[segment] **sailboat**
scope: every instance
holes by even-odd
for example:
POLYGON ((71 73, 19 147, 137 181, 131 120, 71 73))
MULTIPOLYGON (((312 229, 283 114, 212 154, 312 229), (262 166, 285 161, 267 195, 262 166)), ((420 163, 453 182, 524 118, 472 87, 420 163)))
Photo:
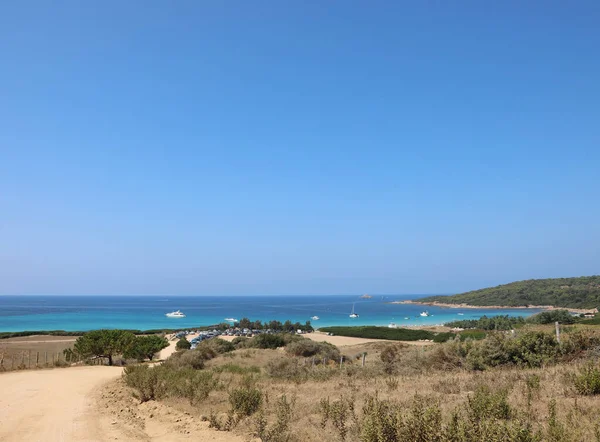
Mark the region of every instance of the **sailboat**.
POLYGON ((358 318, 359 316, 356 312, 355 314, 354 308, 355 304, 353 303, 352 311, 350 315, 348 316, 351 318, 358 318))

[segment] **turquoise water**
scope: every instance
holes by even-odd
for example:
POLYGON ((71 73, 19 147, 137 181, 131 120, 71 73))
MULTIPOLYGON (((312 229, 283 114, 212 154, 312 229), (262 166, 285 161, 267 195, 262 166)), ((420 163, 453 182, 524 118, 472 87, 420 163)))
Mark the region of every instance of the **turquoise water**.
POLYGON ((49 330, 84 331, 102 328, 151 329, 176 328, 190 328, 223 322, 225 318, 237 318, 247 317, 253 320, 289 320, 304 323, 314 315, 320 316, 320 321, 311 321, 314 327, 333 325, 388 325, 391 321, 399 325, 432 325, 460 319, 474 319, 486 315, 502 315, 527 316, 541 311, 534 309, 453 309, 405 304, 392 304, 388 302, 416 299, 427 295, 374 296, 370 299, 363 299, 354 295, 307 295, 303 296, 0 296, 0 331, 49 330), (185 313, 186 317, 181 319, 167 318, 164 314, 178 309, 185 313), (354 304, 359 317, 355 319, 348 318, 354 304), (422 318, 419 313, 426 308, 432 316, 422 318))

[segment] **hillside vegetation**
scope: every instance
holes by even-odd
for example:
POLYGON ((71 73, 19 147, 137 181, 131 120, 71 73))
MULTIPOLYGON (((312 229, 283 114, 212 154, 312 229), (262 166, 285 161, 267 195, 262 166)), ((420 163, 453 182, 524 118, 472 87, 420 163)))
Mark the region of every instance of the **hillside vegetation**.
POLYGON ((168 418, 185 413, 177 422, 190 428, 196 422, 206 420, 213 429, 261 442, 413 442, 475 442, 486 441, 535 442, 550 441, 555 442, 600 441, 600 423, 597 410, 600 391, 600 368, 597 361, 600 338, 599 330, 575 325, 564 328, 559 343, 554 334, 554 326, 524 325, 513 333, 491 331, 482 341, 453 339, 447 343, 416 347, 400 343, 378 342, 341 348, 290 334, 268 335, 237 339, 230 343, 216 338, 203 342, 194 350, 180 350, 161 365, 127 365, 124 376, 106 397, 111 401, 118 400, 117 409, 132 409, 147 422, 158 422, 160 407, 170 407, 162 414, 168 418), (136 400, 131 403, 131 396, 118 399, 117 391, 132 395, 136 400))
POLYGON ((600 306, 600 276, 525 280, 450 296, 435 296, 419 299, 418 302, 435 302, 455 304, 467 304, 477 306, 507 306, 516 307, 525 306, 548 305, 571 308, 595 308, 600 306))

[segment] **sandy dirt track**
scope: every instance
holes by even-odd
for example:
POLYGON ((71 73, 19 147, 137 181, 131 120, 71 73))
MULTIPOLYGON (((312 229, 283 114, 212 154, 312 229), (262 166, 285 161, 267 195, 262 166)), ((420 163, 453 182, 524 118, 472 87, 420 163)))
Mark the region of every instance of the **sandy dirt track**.
POLYGON ((60 369, 38 370, 27 370, 0 374, 0 442, 81 442, 120 441, 168 442, 193 441, 230 442, 242 442, 246 439, 227 432, 219 432, 209 428, 209 424, 160 402, 151 401, 141 404, 131 394, 120 378, 122 371, 120 367, 86 366, 60 369))
POLYGON ((0 441, 6 442, 27 441, 98 441, 108 437, 100 427, 101 422, 97 418, 92 397, 95 389, 99 389, 110 380, 116 379, 121 375, 122 369, 115 367, 76 367, 76 368, 12 372, 0 375, 0 441))

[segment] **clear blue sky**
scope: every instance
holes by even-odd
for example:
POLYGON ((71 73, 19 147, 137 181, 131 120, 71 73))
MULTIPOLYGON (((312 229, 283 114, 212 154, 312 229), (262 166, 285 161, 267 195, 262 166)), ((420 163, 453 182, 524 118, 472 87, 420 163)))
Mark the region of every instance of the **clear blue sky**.
POLYGON ((449 293, 528 278, 599 274, 600 266, 600 1, 525 1, 484 2, 282 1, 154 1, 46 2, 11 1, 0 5, 0 294, 104 294, 449 293))

